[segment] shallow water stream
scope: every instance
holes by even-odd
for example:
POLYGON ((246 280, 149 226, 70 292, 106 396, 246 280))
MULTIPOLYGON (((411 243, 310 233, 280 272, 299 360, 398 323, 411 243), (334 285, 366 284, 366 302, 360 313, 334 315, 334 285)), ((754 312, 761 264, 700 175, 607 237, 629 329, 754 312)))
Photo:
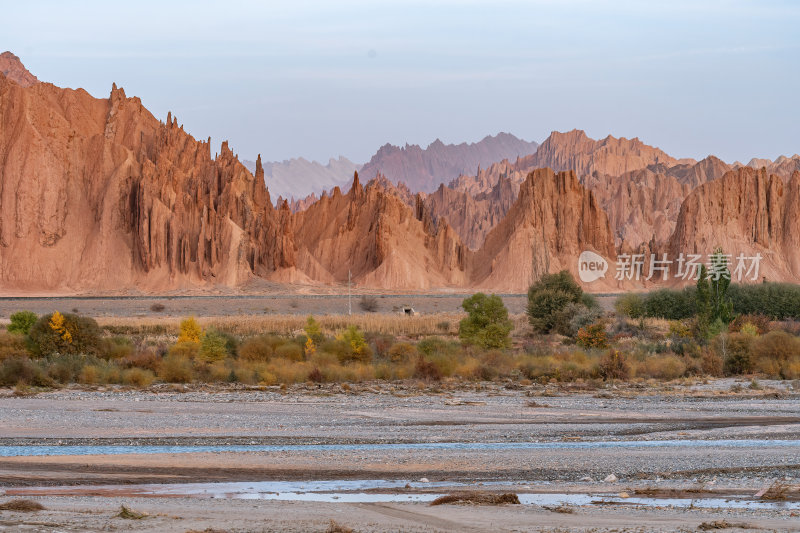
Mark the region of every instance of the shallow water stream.
POLYGON ((731 497, 676 498, 664 497, 623 497, 615 493, 602 492, 590 493, 551 493, 523 492, 532 489, 531 485, 510 486, 507 482, 483 483, 478 487, 474 484, 443 482, 421 482, 405 480, 329 480, 325 481, 287 481, 166 484, 45 487, 9 489, 4 493, 9 496, 73 496, 132 497, 187 497, 202 498, 357 503, 390 502, 430 502, 442 495, 469 489, 494 490, 516 490, 521 504, 544 506, 570 505, 574 506, 597 505, 635 505, 682 508, 799 510, 799 501, 776 501, 731 497))
POLYGON ((675 439, 673 440, 627 441, 576 441, 489 443, 453 442, 431 443, 326 444, 290 445, 201 445, 194 446, 172 445, 48 445, 0 446, 0 457, 27 456, 85 455, 156 454, 196 453, 209 452, 281 452, 304 451, 365 451, 422 450, 471 450, 482 451, 503 450, 602 449, 625 448, 673 448, 680 447, 703 448, 752 448, 775 447, 800 447, 800 440, 775 440, 753 439, 727 440, 699 440, 675 439))

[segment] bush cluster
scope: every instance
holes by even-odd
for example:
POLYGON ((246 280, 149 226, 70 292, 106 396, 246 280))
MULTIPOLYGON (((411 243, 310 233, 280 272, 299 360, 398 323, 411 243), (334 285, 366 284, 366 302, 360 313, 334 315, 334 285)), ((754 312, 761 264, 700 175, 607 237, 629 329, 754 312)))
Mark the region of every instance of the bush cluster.
MULTIPOLYGON (((800 285, 768 282, 757 284, 731 284, 727 289, 727 296, 735 314, 756 315, 763 315, 773 320, 800 319, 800 285)), ((697 290, 695 286, 682 289, 661 289, 645 293, 627 293, 621 296, 615 304, 617 312, 632 318, 647 317, 674 320, 682 320, 697 315, 697 290)))
POLYGON ((468 316, 461 321, 459 327, 459 336, 463 342, 486 349, 497 348, 506 348, 511 344, 510 335, 513 325, 508 316, 508 312, 500 297, 496 295, 487 295, 479 292, 463 301, 462 306, 468 316))
POLYGON ((576 335, 578 330, 590 324, 598 319, 601 313, 594 298, 584 293, 578 284, 569 272, 565 270, 555 274, 546 274, 529 288, 528 295, 527 314, 531 325, 535 332, 546 333, 554 332, 570 336, 576 335))
MULTIPOLYGON (((638 327, 619 317, 613 326, 596 303, 584 293, 567 272, 546 276, 529 290, 528 318, 533 330, 539 334, 560 333, 560 337, 533 335, 511 341, 512 322, 500 297, 478 293, 462 302, 467 315, 459 324, 458 338, 448 321, 437 334, 420 337, 399 337, 383 332, 366 332, 345 322, 324 331, 313 317, 308 317, 303 328, 287 333, 232 333, 225 325, 205 328, 192 317, 182 320, 177 335, 167 333, 166 327, 100 328, 93 319, 72 313, 55 312, 41 317, 25 312, 15 313, 5 332, 0 331, 0 386, 50 387, 68 383, 117 384, 147 388, 151 383, 236 382, 255 385, 413 379, 431 382, 452 378, 469 380, 522 379, 541 381, 610 380, 641 378, 672 379, 688 376, 756 374, 785 379, 800 379, 800 324, 787 315, 793 293, 778 286, 755 288, 749 295, 783 291, 776 305, 785 311, 769 315, 739 312, 727 325, 720 317, 705 325, 707 333, 698 336, 698 319, 690 313, 697 289, 624 295, 616 303, 617 312, 640 322, 638 327), (644 317, 649 315, 679 317, 669 321, 644 317)), ((736 302, 741 294, 733 294, 731 301, 736 302)))
POLYGON ((716 338, 713 346, 715 350, 723 360, 725 374, 734 375, 756 373, 779 379, 800 379, 800 338, 781 330, 771 331, 761 336, 754 328, 753 330, 722 335, 716 338))

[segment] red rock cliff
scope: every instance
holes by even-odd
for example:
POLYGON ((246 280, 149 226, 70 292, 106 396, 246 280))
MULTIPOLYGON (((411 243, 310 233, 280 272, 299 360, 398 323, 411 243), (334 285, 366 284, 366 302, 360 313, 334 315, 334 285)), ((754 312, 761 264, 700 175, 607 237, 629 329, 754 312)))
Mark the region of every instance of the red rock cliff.
POLYGON ((0 284, 6 290, 42 291, 116 290, 124 286, 156 291, 205 284, 237 285, 252 274, 261 275, 293 263, 291 236, 280 232, 263 178, 256 178, 242 166, 225 143, 213 159, 209 142, 196 141, 168 114, 166 125, 153 117, 137 98, 127 98, 123 90, 114 87, 108 99, 95 99, 83 90, 62 89, 42 82, 26 88, 0 74, 0 284))

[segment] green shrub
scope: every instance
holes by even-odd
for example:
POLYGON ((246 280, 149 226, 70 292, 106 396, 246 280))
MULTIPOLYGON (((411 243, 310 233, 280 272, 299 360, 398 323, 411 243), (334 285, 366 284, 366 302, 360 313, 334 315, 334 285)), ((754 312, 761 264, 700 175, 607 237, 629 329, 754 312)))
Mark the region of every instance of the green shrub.
POLYGON ((99 355, 102 350, 101 331, 94 319, 73 314, 53 313, 40 317, 30 329, 29 336, 33 353, 40 356, 55 354, 76 354, 99 355))
POLYGON ((726 325, 730 323, 734 318, 733 307, 733 303, 727 295, 727 292, 731 284, 731 274, 728 265, 728 260, 721 247, 717 247, 712 255, 710 259, 711 267, 709 274, 709 278, 711 313, 711 322, 717 320, 726 325))
POLYGON ((558 314, 570 303, 582 303, 583 291, 568 271, 564 270, 556 274, 546 274, 529 288, 527 311, 529 321, 534 330, 541 333, 549 333, 554 327, 558 314))
POLYGON ((616 312, 620 315, 635 319, 643 317, 645 313, 645 300, 641 294, 630 292, 629 293, 625 293, 618 297, 614 304, 616 312))
POLYGON ((209 329, 202 337, 198 354, 200 359, 206 362, 213 362, 223 360, 229 355, 227 345, 226 338, 221 335, 215 330, 209 329))
POLYGON ((701 264, 699 271, 699 275, 696 284, 696 293, 695 291, 696 302, 695 306, 696 310, 694 335, 700 342, 704 342, 712 336, 710 326, 713 319, 712 290, 708 277, 708 273, 705 264, 701 264))
POLYGON ((456 356, 462 352, 462 349, 459 343, 435 336, 430 336, 420 340, 416 345, 416 349, 425 356, 432 356, 438 354, 450 356, 456 356))
POLYGON ((696 291, 696 287, 688 287, 682 290, 661 289, 648 293, 643 297, 644 301, 644 312, 646 317, 661 318, 672 320, 681 320, 689 318, 695 315, 696 309, 695 295, 696 291))
POLYGON ((103 339, 102 356, 107 359, 113 360, 126 358, 132 356, 135 350, 133 343, 129 338, 121 336, 116 336, 109 338, 103 339))
POLYGON ((465 299, 462 304, 463 308, 469 315, 461 320, 459 327, 459 337, 465 343, 475 345, 485 349, 496 348, 507 348, 511 343, 509 335, 514 326, 508 318, 508 312, 500 297, 493 294, 488 296, 483 293, 477 293, 465 299))
POLYGON ((598 300, 594 295, 583 292, 580 298, 580 303, 588 309, 600 309, 601 307, 598 300))
POLYGON ((237 357, 240 343, 238 338, 232 334, 225 331, 218 330, 214 330, 216 334, 224 340, 224 344, 227 355, 231 357, 237 357))
POLYGON ((336 357, 338 362, 346 361, 350 357, 351 351, 351 347, 345 340, 333 338, 335 339, 326 339, 319 347, 317 353, 322 354, 330 354, 336 357))
POLYGON ((338 345, 337 350, 337 355, 342 363, 353 361, 364 362, 369 362, 372 358, 372 352, 364 337, 363 333, 354 325, 350 325, 344 332, 337 336, 338 345))
POLYGON ((573 302, 569 295, 563 291, 545 288, 546 289, 529 290, 527 312, 530 324, 536 332, 543 333, 548 333, 553 330, 557 322, 560 312, 569 304, 573 302))
POLYGON ((304 328, 305 333, 308 338, 311 338, 315 345, 320 345, 325 341, 325 337, 322 332, 319 324, 310 314, 307 318, 306 324, 304 328))
POLYGON ((800 318, 800 285, 785 283, 778 283, 769 282, 757 284, 732 284, 728 289, 727 295, 731 300, 734 312, 742 314, 763 314, 774 320, 782 320, 790 318, 796 319, 800 318))
POLYGON ((28 335, 31 328, 36 322, 38 320, 38 316, 34 313, 30 311, 20 311, 10 315, 10 323, 7 328, 7 332, 22 335, 28 335))

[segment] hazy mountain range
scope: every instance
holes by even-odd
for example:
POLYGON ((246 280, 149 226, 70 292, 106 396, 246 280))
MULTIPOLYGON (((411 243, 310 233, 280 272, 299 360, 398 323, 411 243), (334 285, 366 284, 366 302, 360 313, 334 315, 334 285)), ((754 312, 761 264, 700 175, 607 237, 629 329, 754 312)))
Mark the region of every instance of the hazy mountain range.
MULTIPOLYGON (((433 191, 442 183, 446 183, 462 174, 474 173, 480 166, 485 166, 499 160, 529 155, 536 151, 537 143, 524 141, 508 133, 500 133, 495 136, 487 136, 477 143, 445 144, 437 139, 424 149, 417 145, 395 146, 387 143, 365 164, 356 164, 341 156, 337 159, 330 159, 327 165, 301 158, 292 159, 279 162, 268 162, 263 164, 268 187, 274 198, 301 199, 312 194, 317 197, 324 191, 332 191, 335 186, 348 188, 356 170, 364 177, 370 179, 382 175, 394 183, 406 183, 413 191, 433 191)), ((254 173, 255 161, 244 160, 244 165, 254 173)))

